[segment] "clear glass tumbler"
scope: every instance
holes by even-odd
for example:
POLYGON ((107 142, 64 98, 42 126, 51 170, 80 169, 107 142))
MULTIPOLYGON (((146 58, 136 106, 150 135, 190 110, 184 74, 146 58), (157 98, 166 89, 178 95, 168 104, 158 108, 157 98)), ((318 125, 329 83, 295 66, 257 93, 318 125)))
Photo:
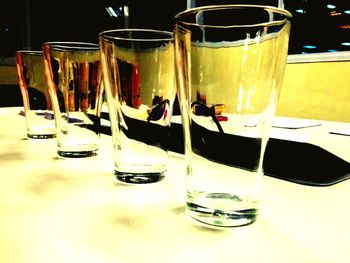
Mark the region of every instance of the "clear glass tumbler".
POLYGON ((262 188, 263 164, 265 148, 268 141, 272 119, 274 115, 287 59, 291 14, 285 10, 267 6, 239 5, 215 5, 189 9, 176 15, 175 46, 175 53, 180 106, 184 133, 187 182, 187 210, 194 219, 210 225, 228 227, 249 224, 257 220, 262 188))
POLYGON ((117 29, 100 33, 100 45, 105 89, 114 145, 114 161, 115 167, 114 172, 117 179, 121 182, 132 184, 141 184, 157 182, 163 179, 167 170, 168 162, 169 139, 172 111, 176 93, 175 82, 174 53, 174 42, 172 32, 147 29, 117 29))
POLYGON ((58 155, 62 157, 74 158, 95 156, 99 147, 100 123, 100 116, 103 99, 103 91, 100 60, 99 45, 92 43, 70 42, 47 42, 42 45, 45 61, 45 69, 46 79, 49 89, 56 122, 57 134, 58 155))
POLYGON ((27 138, 40 139, 53 138, 56 136, 56 132, 53 112, 48 87, 45 80, 43 51, 23 50, 18 50, 16 53, 16 62, 19 84, 23 100, 24 112, 26 120, 27 134, 27 138))

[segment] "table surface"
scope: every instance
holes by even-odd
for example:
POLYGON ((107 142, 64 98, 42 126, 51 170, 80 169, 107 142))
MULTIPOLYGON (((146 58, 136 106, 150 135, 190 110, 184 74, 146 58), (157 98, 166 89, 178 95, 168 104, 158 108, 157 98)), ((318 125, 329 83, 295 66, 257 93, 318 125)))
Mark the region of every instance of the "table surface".
MULTIPOLYGON (((79 159, 63 159, 56 156, 56 139, 34 140, 26 139, 24 116, 19 116, 20 107, 0 108, 0 259, 1 263, 33 262, 37 263, 74 262, 95 263, 124 262, 258 262, 305 262, 309 263, 350 262, 350 180, 325 187, 306 186, 270 177, 264 176, 264 192, 260 216, 255 223, 243 227, 216 229, 204 227, 189 219, 185 209, 185 180, 182 155, 171 153, 170 167, 165 180, 154 184, 129 186, 118 183, 113 174, 112 142, 110 136, 101 135, 101 148, 95 157, 79 159)), ((317 126, 301 129, 273 129, 272 136, 317 142, 350 162, 350 136, 328 134, 331 129, 349 129, 350 124, 317 121, 317 126)), ((298 119, 280 118, 277 122, 290 123, 298 119)))

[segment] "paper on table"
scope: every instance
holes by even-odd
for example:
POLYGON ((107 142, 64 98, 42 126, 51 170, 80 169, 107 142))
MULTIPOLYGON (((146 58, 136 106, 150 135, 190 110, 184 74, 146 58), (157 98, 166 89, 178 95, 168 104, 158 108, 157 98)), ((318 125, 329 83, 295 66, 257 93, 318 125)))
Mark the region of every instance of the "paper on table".
POLYGON ((301 129, 321 126, 321 122, 317 120, 301 119, 300 118, 296 119, 287 117, 276 116, 272 122, 272 127, 276 129, 272 129, 270 137, 278 139, 293 141, 300 142, 310 142, 310 135, 304 133, 296 132, 291 132, 291 130, 296 130, 301 129))
POLYGON ((350 129, 349 127, 346 127, 342 128, 332 128, 332 130, 328 133, 332 134, 339 135, 347 136, 350 136, 350 129))
POLYGON ((278 139, 293 141, 300 142, 310 142, 311 140, 310 134, 302 132, 297 132, 295 130, 322 126, 321 125, 321 121, 317 120, 306 119, 298 118, 293 118, 277 116, 272 120, 272 127, 275 129, 272 129, 270 137, 278 139))
POLYGON ((321 125, 321 124, 318 120, 300 119, 294 119, 286 117, 277 117, 273 119, 272 126, 275 128, 294 129, 299 129, 312 127, 316 127, 321 125))

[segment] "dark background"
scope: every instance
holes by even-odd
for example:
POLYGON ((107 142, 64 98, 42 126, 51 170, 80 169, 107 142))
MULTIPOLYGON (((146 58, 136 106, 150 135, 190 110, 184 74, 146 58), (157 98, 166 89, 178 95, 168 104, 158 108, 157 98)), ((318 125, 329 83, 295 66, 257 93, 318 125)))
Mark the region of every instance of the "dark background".
MULTIPOLYGON (((15 49, 41 49, 42 42, 60 40, 98 42, 98 32, 108 29, 127 27, 143 27, 172 30, 174 23, 173 18, 176 13, 186 9, 186 0, 97 0, 84 1, 78 0, 42 1, 32 0, 13 0, 0 3, 0 59, 14 56, 15 49), (107 12, 108 6, 115 11, 114 16, 107 12), (127 20, 125 14, 125 6, 128 7, 129 15, 127 20)), ((350 0, 284 0, 285 8, 293 14, 292 27, 290 41, 289 54, 343 51, 350 50, 350 0)), ((239 3, 276 4, 277 0, 191 0, 198 5, 221 3, 239 3)))

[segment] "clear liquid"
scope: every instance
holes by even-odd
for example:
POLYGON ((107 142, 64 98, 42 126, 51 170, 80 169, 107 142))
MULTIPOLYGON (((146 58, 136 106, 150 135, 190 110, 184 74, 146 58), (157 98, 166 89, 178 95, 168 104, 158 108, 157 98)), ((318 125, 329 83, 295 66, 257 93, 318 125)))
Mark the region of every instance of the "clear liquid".
POLYGON ((200 192, 196 194, 188 197, 187 206, 190 216, 203 223, 215 226, 228 227, 246 225, 255 222, 258 215, 258 202, 248 197, 233 195, 226 193, 212 193, 200 192))
MULTIPOLYGON (((140 173, 124 172, 115 171, 115 176, 118 181, 128 184, 143 184, 154 183, 163 180, 166 172, 154 172, 150 173, 144 172, 140 173)), ((132 170, 132 169, 133 168, 129 169, 132 170)))

